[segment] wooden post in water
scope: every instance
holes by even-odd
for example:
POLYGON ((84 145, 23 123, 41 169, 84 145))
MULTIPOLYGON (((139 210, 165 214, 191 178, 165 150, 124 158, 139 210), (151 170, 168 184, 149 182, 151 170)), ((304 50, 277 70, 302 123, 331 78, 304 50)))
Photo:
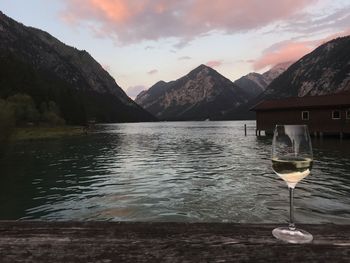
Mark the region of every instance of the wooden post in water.
POLYGON ((248 125, 244 124, 244 131, 246 137, 247 135, 247 126, 248 125))

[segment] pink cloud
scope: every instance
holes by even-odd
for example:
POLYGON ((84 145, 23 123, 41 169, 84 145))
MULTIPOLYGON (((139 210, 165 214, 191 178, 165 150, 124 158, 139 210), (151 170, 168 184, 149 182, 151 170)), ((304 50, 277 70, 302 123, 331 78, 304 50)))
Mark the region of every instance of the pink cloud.
POLYGON ((223 63, 222 61, 218 60, 211 60, 213 61, 208 61, 206 64, 207 66, 213 68, 221 66, 223 63))
POLYGON ((254 70, 258 70, 262 69, 266 67, 271 67, 277 64, 282 63, 288 61, 295 61, 299 59, 313 50, 320 45, 335 38, 340 36, 344 36, 350 34, 350 29, 345 31, 333 34, 321 39, 309 41, 285 41, 275 44, 271 46, 263 52, 262 56, 256 60, 253 65, 254 70))
POLYGON ((270 23, 289 18, 294 14, 302 10, 307 6, 311 5, 317 1, 315 0, 284 0, 280 1, 268 0, 263 1, 259 0, 216 0, 214 5, 211 0, 195 0, 196 4, 192 6, 190 20, 191 18, 194 24, 201 23, 210 28, 220 29, 224 29, 228 31, 239 31, 260 28, 270 23))
POLYGON ((314 47, 311 43, 307 42, 288 42, 282 44, 274 50, 270 49, 262 55, 259 59, 254 62, 253 66, 254 70, 259 70, 264 68, 268 66, 273 66, 280 63, 287 61, 293 61, 297 60, 306 54, 312 51, 314 47))
POLYGON ((147 74, 152 75, 156 74, 157 72, 158 74, 158 70, 157 69, 153 69, 149 71, 148 70, 147 74))
POLYGON ((278 1, 272 0, 217 0, 214 5, 211 0, 184 0, 180 1, 176 0, 64 0, 65 6, 65 10, 63 16, 67 22, 88 26, 100 36, 107 36, 117 40, 119 43, 136 43, 143 40, 157 40, 161 38, 175 37, 179 39, 180 43, 186 42, 198 36, 212 31, 233 32, 238 32, 261 28, 274 22, 289 18, 293 15, 303 10, 318 0, 282 0, 278 1))

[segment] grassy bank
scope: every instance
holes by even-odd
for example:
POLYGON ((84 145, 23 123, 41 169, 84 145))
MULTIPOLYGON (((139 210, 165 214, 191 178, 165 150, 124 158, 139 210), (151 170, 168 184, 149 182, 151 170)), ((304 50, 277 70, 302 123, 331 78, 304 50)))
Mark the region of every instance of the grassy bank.
POLYGON ((16 128, 11 136, 11 141, 24 140, 45 139, 58 138, 70 136, 74 136, 81 135, 86 133, 86 131, 84 127, 78 126, 69 126, 47 127, 41 127, 36 126, 32 127, 16 128))

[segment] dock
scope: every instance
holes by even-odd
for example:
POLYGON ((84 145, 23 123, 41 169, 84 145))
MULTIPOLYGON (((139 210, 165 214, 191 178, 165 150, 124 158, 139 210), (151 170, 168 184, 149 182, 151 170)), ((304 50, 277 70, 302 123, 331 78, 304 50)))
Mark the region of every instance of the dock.
POLYGON ((350 262, 350 225, 336 225, 332 224, 318 225, 299 225, 314 235, 314 240, 311 244, 296 245, 284 243, 275 239, 271 234, 271 230, 278 225, 274 224, 246 224, 224 223, 170 223, 114 222, 54 222, 32 221, 0 221, 0 263, 15 262, 65 262, 98 262, 102 263, 119 262, 350 262))

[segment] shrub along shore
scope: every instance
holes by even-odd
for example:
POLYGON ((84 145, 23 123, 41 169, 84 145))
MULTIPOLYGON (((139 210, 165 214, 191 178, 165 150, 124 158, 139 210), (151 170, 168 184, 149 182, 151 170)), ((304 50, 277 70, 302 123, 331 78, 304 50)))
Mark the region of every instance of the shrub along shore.
POLYGON ((55 138, 67 136, 78 135, 86 133, 86 129, 81 126, 74 126, 66 125, 65 120, 61 117, 61 113, 56 103, 52 101, 42 102, 40 106, 36 105, 33 99, 29 95, 20 93, 9 97, 5 100, 0 98, 0 147, 4 148, 8 144, 12 141, 30 139, 42 139, 55 138))
POLYGON ((85 135, 88 131, 86 127, 80 126, 71 126, 65 125, 63 126, 57 126, 53 127, 41 126, 19 127, 16 127, 11 130, 11 133, 5 134, 0 128, 0 159, 7 152, 12 143, 28 140, 40 140, 57 139, 72 136, 80 136, 85 135))
POLYGON ((59 138, 68 136, 72 136, 81 135, 86 133, 86 128, 85 128, 81 126, 57 126, 53 127, 37 126, 32 126, 34 127, 29 127, 15 128, 9 139, 11 143, 11 141, 25 140, 44 139, 59 138))

